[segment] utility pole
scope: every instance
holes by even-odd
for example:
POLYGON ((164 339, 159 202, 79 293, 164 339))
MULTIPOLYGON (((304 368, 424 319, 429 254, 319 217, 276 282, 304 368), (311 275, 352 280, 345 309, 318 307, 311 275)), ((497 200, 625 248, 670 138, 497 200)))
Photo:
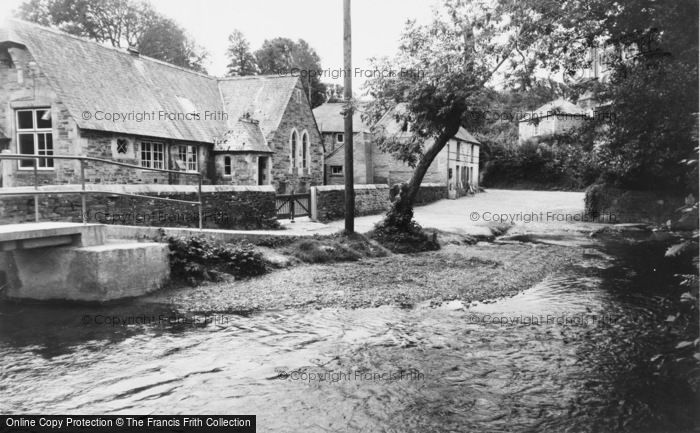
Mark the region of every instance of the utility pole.
POLYGON ((352 78, 351 73, 352 69, 351 52, 351 0, 343 0, 344 30, 343 40, 344 56, 344 99, 345 103, 344 124, 344 141, 345 151, 344 155, 345 197, 345 233, 350 234, 354 233, 354 213, 355 209, 354 184, 353 149, 353 119, 352 96, 352 78))

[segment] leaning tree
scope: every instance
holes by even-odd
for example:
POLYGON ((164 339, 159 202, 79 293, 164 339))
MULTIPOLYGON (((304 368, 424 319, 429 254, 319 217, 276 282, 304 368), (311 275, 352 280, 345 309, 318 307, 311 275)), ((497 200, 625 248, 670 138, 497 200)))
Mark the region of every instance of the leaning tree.
POLYGON ((366 84, 366 90, 372 100, 365 109, 366 120, 373 124, 399 103, 405 109, 390 111, 397 122, 410 125, 410 136, 393 134, 383 130, 376 130, 378 147, 414 168, 413 175, 408 182, 401 185, 383 224, 404 231, 412 231, 413 205, 423 178, 434 159, 461 127, 476 127, 482 116, 473 116, 473 111, 484 107, 489 93, 487 85, 495 81, 518 82, 527 87, 537 66, 542 65, 558 50, 557 38, 551 33, 545 37, 546 23, 554 22, 560 14, 544 16, 516 1, 447 0, 442 8, 436 10, 431 23, 422 25, 409 21, 402 37, 398 54, 392 59, 374 59, 374 69, 379 71, 366 84), (546 43, 545 56, 538 54, 546 43))

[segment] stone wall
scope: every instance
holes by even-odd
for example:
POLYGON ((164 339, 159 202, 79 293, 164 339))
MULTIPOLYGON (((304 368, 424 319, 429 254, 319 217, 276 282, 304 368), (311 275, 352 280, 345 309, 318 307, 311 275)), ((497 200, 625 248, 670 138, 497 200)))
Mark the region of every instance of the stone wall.
POLYGON ((685 199, 676 192, 624 190, 604 185, 598 184, 588 188, 585 197, 585 213, 604 222, 621 223, 634 223, 643 222, 661 224, 677 216, 676 210, 682 206, 685 199))
POLYGON ((423 183, 420 188, 416 198, 415 205, 422 205, 431 203, 439 200, 448 198, 448 190, 446 185, 439 183, 423 183))
MULTIPOLYGON (((370 184, 366 185, 355 185, 355 216, 371 215, 386 212, 391 205, 390 186, 383 184, 370 184)), ((315 188, 316 202, 316 220, 324 222, 345 218, 345 191, 343 185, 327 185, 315 188)), ((447 197, 447 186, 443 184, 429 183, 421 185, 416 201, 416 205, 424 205, 447 197)))
MULTIPOLYGON (((345 192, 344 185, 327 185, 314 188, 316 191, 316 217, 318 221, 325 222, 344 218, 345 214, 345 192)), ((389 209, 390 204, 389 185, 381 185, 371 184, 369 185, 355 185, 355 216, 360 216, 381 213, 389 209)))
MULTIPOLYGON (((203 211, 203 226, 207 228, 230 229, 256 229, 277 227, 274 189, 270 186, 256 186, 206 185, 202 187, 203 211)), ((198 206, 185 203, 168 202, 150 198, 130 197, 113 194, 88 194, 86 201, 87 222, 110 224, 174 227, 198 227, 198 206)), ((40 188, 47 191, 75 191, 75 194, 40 196, 39 203, 40 221, 64 221, 81 222, 81 199, 76 184, 40 188)), ((192 201, 197 201, 197 187, 188 185, 88 185, 88 189, 117 193, 125 193, 192 201)), ((0 224, 34 222, 34 199, 30 196, 0 198, 0 224)), ((31 192, 31 188, 8 188, 4 191, 31 192)))

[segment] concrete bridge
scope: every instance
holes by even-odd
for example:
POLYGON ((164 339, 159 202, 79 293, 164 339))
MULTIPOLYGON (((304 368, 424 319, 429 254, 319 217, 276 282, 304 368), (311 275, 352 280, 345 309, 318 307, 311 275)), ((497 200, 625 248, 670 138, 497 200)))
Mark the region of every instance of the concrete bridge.
POLYGON ((105 301, 138 296, 161 288, 169 281, 170 271, 167 244, 105 239, 105 225, 55 222, 0 225, 0 295, 16 299, 89 301, 105 301))

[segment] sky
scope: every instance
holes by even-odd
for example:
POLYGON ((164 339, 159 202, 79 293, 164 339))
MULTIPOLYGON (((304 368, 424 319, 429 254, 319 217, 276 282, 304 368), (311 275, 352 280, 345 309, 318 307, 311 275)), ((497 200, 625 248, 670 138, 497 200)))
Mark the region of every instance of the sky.
MULTIPOLYGON (((317 52, 321 59, 322 68, 339 69, 343 68, 343 0, 256 0, 252 1, 230 0, 150 0, 151 4, 160 12, 178 22, 210 54, 206 68, 211 75, 225 75, 227 60, 225 55, 228 35, 235 29, 241 30, 250 43, 252 51, 259 48, 265 39, 280 37, 306 40, 317 52)), ((414 19, 424 23, 432 17, 431 10, 437 0, 352 0, 352 45, 353 67, 367 68, 369 57, 391 56, 396 52, 400 35, 407 20, 414 19)), ((1 0, 0 5, 0 22, 21 4, 23 0, 1 0)), ((353 91, 359 92, 363 80, 359 78, 353 81, 353 91)), ((334 82, 329 78, 322 81, 334 82)), ((341 79, 334 81, 342 84, 341 79)))

